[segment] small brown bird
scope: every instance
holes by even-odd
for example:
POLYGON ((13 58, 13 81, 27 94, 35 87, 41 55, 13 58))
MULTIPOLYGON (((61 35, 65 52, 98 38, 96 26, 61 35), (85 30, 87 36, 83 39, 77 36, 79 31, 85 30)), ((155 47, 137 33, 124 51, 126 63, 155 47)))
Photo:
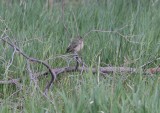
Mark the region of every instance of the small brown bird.
POLYGON ((69 45, 66 51, 66 53, 73 52, 71 53, 76 53, 80 51, 83 47, 84 45, 83 40, 81 36, 79 36, 73 40, 69 45))

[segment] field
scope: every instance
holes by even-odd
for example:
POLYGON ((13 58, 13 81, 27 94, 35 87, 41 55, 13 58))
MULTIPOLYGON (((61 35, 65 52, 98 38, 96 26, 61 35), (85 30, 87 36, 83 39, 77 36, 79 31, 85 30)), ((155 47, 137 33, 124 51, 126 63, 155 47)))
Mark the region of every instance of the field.
MULTIPOLYGON (((84 49, 79 53, 88 68, 93 68, 112 66, 120 67, 122 66, 140 69, 136 74, 116 73, 110 74, 103 76, 98 71, 95 75, 90 71, 82 74, 78 72, 64 73, 59 75, 50 88, 47 96, 44 96, 43 91, 50 77, 45 77, 43 76, 38 79, 38 89, 35 88, 35 84, 31 82, 27 68, 26 59, 16 51, 12 62, 13 50, 7 43, 4 43, 0 38, 0 80, 5 81, 16 78, 20 78, 20 87, 13 84, 0 84, 0 112, 3 113, 58 113, 160 113, 160 75, 159 73, 152 75, 145 75, 140 68, 143 65, 155 59, 158 59, 146 66, 146 69, 159 66, 160 48, 160 0, 67 0, 63 5, 61 1, 55 0, 53 7, 47 7, 45 0, 15 0, 11 3, 4 0, 0 0, 0 34, 1 38, 5 30, 10 39, 27 55, 44 61, 48 61, 49 65, 53 68, 67 67, 66 61, 63 56, 70 41, 70 40, 79 35, 84 36, 84 49), (112 32, 117 31, 118 33, 112 32)), ((31 67, 32 73, 42 72, 47 70, 43 65, 36 63, 31 63, 31 67)), ((71 61, 70 65, 74 65, 74 61, 71 61)), ((71 58, 68 56, 67 60, 71 58)))

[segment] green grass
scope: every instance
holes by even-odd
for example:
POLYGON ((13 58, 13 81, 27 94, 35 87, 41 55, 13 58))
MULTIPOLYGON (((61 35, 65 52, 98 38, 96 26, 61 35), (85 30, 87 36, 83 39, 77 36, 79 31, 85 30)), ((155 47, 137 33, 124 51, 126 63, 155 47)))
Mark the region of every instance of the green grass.
MULTIPOLYGON (((124 35, 135 36, 133 37, 127 37, 127 40, 123 37, 117 34, 112 33, 92 32, 84 38, 85 46, 81 54, 82 58, 89 67, 97 67, 99 57, 100 59, 100 66, 105 66, 108 64, 115 66, 120 66, 124 65, 137 68, 142 65, 160 55, 160 29, 159 25, 160 21, 160 2, 155 0, 99 0, 99 3, 95 0, 84 0, 75 2, 67 2, 65 6, 64 15, 64 20, 69 32, 66 31, 63 24, 61 8, 61 2, 55 2, 52 11, 46 8, 43 0, 29 0, 20 6, 19 0, 15 0, 12 5, 6 5, 4 0, 0 0, 0 36, 6 27, 10 30, 7 32, 13 41, 16 40, 17 45, 28 55, 42 60, 53 59, 48 62, 53 68, 66 66, 66 62, 59 58, 55 59, 56 56, 65 54, 65 51, 71 38, 78 35, 78 33, 83 36, 84 34, 93 29, 100 30, 117 30, 127 25, 128 26, 118 32, 124 35), (129 64, 125 64, 125 58, 128 62, 132 62, 129 64)), ((24 113, 42 113, 46 112, 69 113, 136 113, 160 113, 160 83, 159 74, 152 77, 145 76, 140 73, 135 75, 131 74, 124 74, 120 75, 116 74, 106 75, 106 77, 100 76, 98 79, 98 74, 85 73, 83 74, 77 73, 61 74, 50 90, 48 96, 49 100, 43 96, 42 92, 49 78, 41 78, 38 82, 41 89, 35 90, 33 84, 29 84, 29 76, 26 70, 26 60, 18 54, 15 55, 13 63, 9 69, 7 69, 7 65, 11 57, 13 51, 7 44, 3 45, 2 41, 0 41, 0 80, 6 80, 10 78, 21 78, 21 82, 23 86, 21 91, 12 95, 15 92, 20 89, 13 85, 0 85, 0 112, 5 113, 10 113, 24 111, 24 113)), ((40 72, 47 69, 43 66, 35 63, 31 65, 34 72, 40 72)), ((155 62, 147 67, 155 67, 160 64, 158 60, 155 62)))

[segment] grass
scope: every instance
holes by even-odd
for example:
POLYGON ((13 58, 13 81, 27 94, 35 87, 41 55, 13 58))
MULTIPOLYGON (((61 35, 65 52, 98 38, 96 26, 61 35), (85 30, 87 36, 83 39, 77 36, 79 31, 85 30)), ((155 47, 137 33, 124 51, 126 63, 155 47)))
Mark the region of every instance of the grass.
MULTIPOLYGON (((98 63, 101 66, 105 66, 108 64, 115 66, 121 66, 138 67, 160 55, 160 30, 159 26, 160 20, 160 10, 159 6, 160 2, 155 0, 149 1, 151 0, 101 0, 98 2, 94 0, 71 2, 66 2, 64 13, 64 22, 68 29, 69 33, 64 29, 61 10, 61 2, 55 2, 52 12, 45 7, 43 0, 30 0, 21 4, 16 0, 14 1, 12 5, 6 5, 4 0, 0 0, 0 27, 1 33, 7 27, 10 29, 7 33, 13 40, 15 39, 19 47, 28 55, 34 57, 44 60, 52 58, 49 63, 53 68, 58 67, 66 66, 66 63, 61 58, 54 60, 55 57, 64 54, 70 40, 70 39, 78 34, 83 35, 92 29, 103 30, 117 30, 125 26, 125 28, 120 30, 119 32, 125 35, 134 36, 132 37, 127 37, 128 41, 122 36, 112 33, 93 32, 85 37, 85 46, 81 54, 82 58, 89 67, 96 67, 98 63), (128 64, 125 62, 131 62, 128 64)), ((15 55, 13 63, 9 69, 7 69, 7 65, 11 57, 13 51, 8 45, 4 44, 4 46, 0 40, 0 80, 6 80, 10 78, 21 78, 21 82, 23 86, 21 91, 20 91, 14 95, 11 95, 19 89, 13 85, 0 85, 0 108, 2 113, 10 113, 22 111, 26 113, 36 112, 37 113, 45 112, 70 113, 153 113, 160 113, 160 101, 160 83, 159 74, 152 77, 145 76, 140 73, 135 75, 131 74, 124 74, 120 75, 116 74, 109 75, 105 78, 102 76, 98 76, 98 73, 94 75, 89 72, 82 75, 75 73, 63 74, 59 77, 50 90, 48 99, 43 96, 42 92, 45 86, 47 78, 40 79, 39 82, 40 89, 35 90, 33 84, 29 84, 29 77, 26 68, 26 60, 18 54, 15 55)), ((42 65, 36 64, 32 64, 32 69, 35 72, 46 70, 42 65)), ((159 65, 159 61, 155 62, 147 67, 155 67, 159 65)))

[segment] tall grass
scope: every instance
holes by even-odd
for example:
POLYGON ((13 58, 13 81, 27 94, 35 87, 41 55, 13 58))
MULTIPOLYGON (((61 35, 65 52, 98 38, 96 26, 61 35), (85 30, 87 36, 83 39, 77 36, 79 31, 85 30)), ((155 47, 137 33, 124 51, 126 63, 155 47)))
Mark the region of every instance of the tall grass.
MULTIPOLYGON (((83 36, 86 33, 93 29, 100 30, 119 30, 120 33, 126 36, 132 36, 130 37, 123 37, 117 34, 113 33, 92 32, 84 38, 85 46, 81 54, 82 58, 89 67, 96 67, 98 63, 98 59, 100 59, 100 66, 105 66, 109 64, 115 66, 123 66, 138 67, 160 55, 160 29, 159 25, 160 21, 160 14, 159 1, 153 0, 96 0, 78 1, 73 3, 68 1, 65 5, 64 16, 64 23, 62 19, 61 2, 55 2, 52 11, 47 9, 43 0, 29 0, 21 4, 16 0, 10 5, 5 4, 5 0, 0 0, 0 27, 1 33, 6 27, 10 30, 7 32, 13 41, 16 40, 16 44, 28 55, 42 60, 53 59, 48 62, 53 68, 58 67, 66 66, 66 62, 61 59, 54 59, 57 56, 65 54, 65 50, 71 38, 79 34, 83 36), (64 24, 67 26, 68 32, 64 29, 64 24)), ((159 113, 160 106, 159 101, 160 95, 160 88, 159 74, 151 78, 140 74, 134 75, 130 74, 120 75, 115 74, 111 75, 106 75, 106 78, 89 73, 85 73, 81 75, 77 73, 61 74, 50 90, 48 99, 43 96, 41 91, 43 90, 46 83, 46 78, 41 78, 38 83, 39 83, 40 89, 34 91, 34 85, 29 85, 29 77, 26 68, 26 60, 18 54, 15 55, 13 63, 9 69, 7 69, 7 65, 11 57, 13 51, 8 45, 0 43, 0 69, 0 80, 6 80, 12 78, 21 78, 22 90, 12 96, 12 94, 19 89, 12 85, 0 85, 0 108, 2 113, 18 112, 22 111, 26 113, 36 112, 38 113, 42 112, 73 113, 135 113, 159 113)), ((45 70, 44 66, 37 64, 32 64, 32 69, 35 72, 39 72, 45 70)), ((151 67, 155 67, 160 63, 158 61, 148 66, 151 67)))

